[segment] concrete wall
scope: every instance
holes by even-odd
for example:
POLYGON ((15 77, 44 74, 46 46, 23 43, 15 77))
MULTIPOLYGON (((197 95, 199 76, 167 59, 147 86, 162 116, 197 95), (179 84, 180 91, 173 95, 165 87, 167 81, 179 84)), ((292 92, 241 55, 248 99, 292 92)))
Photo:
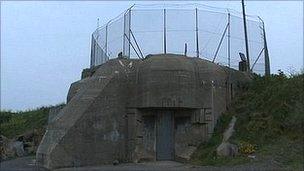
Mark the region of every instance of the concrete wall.
POLYGON ((37 162, 47 168, 54 168, 105 164, 118 160, 122 162, 136 162, 146 160, 156 160, 156 136, 155 131, 156 125, 155 118, 159 110, 165 109, 174 111, 175 158, 187 160, 199 144, 208 140, 219 117, 229 106, 231 95, 239 91, 240 87, 250 80, 246 74, 226 68, 198 58, 191 58, 179 55, 169 54, 165 55, 156 55, 148 57, 142 61, 137 59, 113 59, 97 67, 83 70, 82 79, 72 84, 67 97, 67 105, 60 111, 49 125, 46 133, 37 151, 37 162))

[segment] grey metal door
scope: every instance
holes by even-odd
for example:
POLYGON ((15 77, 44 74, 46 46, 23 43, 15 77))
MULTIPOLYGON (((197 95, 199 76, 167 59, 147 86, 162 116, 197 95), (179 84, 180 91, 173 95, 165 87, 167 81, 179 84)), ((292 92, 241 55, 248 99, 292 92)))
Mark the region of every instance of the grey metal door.
POLYGON ((174 126, 174 121, 173 112, 171 111, 159 111, 157 115, 157 129, 156 148, 156 159, 159 160, 174 160, 174 134, 173 130, 174 126))

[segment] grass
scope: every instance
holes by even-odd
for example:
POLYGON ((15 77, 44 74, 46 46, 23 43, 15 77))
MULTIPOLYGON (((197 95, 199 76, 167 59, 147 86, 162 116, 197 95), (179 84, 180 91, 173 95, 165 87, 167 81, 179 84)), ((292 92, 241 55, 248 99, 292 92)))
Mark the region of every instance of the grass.
POLYGON ((1 111, 0 114, 0 122, 1 134, 5 136, 5 137, 12 138, 30 131, 36 131, 41 132, 43 133, 47 124, 49 110, 50 110, 51 106, 47 106, 49 107, 42 107, 25 111, 16 112, 8 111, 1 111))
POLYGON ((248 158, 243 156, 244 155, 237 156, 233 158, 225 157, 221 157, 216 155, 216 148, 221 144, 222 140, 222 134, 226 128, 227 128, 232 117, 233 116, 229 114, 225 114, 220 117, 218 122, 215 128, 213 136, 212 136, 208 142, 201 144, 197 151, 193 154, 192 159, 192 163, 198 165, 211 165, 215 166, 228 165, 236 165, 248 162, 248 158))
POLYGON ((304 169, 303 164, 303 154, 304 156, 303 149, 303 141, 299 139, 294 140, 286 137, 287 136, 282 136, 280 137, 275 139, 273 142, 265 144, 258 149, 257 152, 260 156, 265 156, 270 158, 276 162, 282 167, 288 170, 302 170, 304 169))
POLYGON ((203 165, 232 165, 249 162, 248 158, 246 154, 241 154, 237 157, 233 158, 225 157, 216 157, 216 147, 222 142, 222 134, 229 122, 232 116, 237 116, 237 121, 235 127, 235 132, 230 141, 240 147, 240 144, 245 142, 251 144, 255 147, 255 155, 260 158, 270 158, 276 161, 281 167, 295 170, 299 170, 303 169, 303 145, 304 133, 303 129, 304 115, 304 106, 303 102, 304 94, 304 74, 293 75, 288 77, 281 71, 277 74, 266 77, 254 76, 253 80, 249 86, 248 90, 234 101, 230 110, 221 116, 221 120, 217 125, 214 134, 208 143, 202 144, 192 158, 193 163, 203 165))

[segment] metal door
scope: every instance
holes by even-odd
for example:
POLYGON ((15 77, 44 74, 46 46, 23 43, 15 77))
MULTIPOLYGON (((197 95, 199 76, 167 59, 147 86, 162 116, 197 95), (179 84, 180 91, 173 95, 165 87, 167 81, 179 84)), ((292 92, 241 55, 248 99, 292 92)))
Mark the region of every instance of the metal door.
POLYGON ((174 126, 174 121, 173 112, 171 111, 159 111, 157 115, 157 129, 156 148, 156 159, 159 160, 174 160, 174 134, 173 130, 174 126))

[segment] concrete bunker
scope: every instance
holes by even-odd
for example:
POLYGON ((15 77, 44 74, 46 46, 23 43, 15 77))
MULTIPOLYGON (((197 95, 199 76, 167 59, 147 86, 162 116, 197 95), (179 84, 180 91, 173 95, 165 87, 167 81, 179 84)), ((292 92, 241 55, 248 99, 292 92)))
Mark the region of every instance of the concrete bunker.
POLYGON ((67 97, 67 105, 56 114, 50 122, 37 152, 37 160, 38 164, 50 169, 65 167, 71 167, 107 164, 117 160, 121 162, 133 162, 163 160, 188 160, 199 144, 208 140, 212 133, 218 118, 229 106, 230 101, 236 93, 240 92, 250 79, 248 73, 242 72, 212 63, 206 60, 173 54, 148 55, 144 60, 119 58, 112 59, 101 65, 88 69, 83 70, 82 79, 72 84, 67 97))
POLYGON ((262 41, 260 34, 250 37, 251 56, 258 56, 249 59, 249 52, 246 47, 246 58, 242 54, 240 62, 239 55, 244 53, 243 48, 244 43, 239 36, 242 32, 238 16, 230 15, 230 12, 216 13, 208 10, 192 9, 178 10, 170 8, 150 10, 141 9, 135 5, 131 7, 121 15, 110 21, 105 25, 96 29, 92 34, 90 68, 84 69, 80 80, 71 84, 67 97, 67 105, 51 115, 46 132, 37 151, 37 160, 38 164, 50 169, 65 167, 72 167, 107 164, 117 160, 121 162, 137 162, 149 160, 189 160, 191 155, 199 145, 209 139, 220 115, 227 110, 232 99, 245 88, 250 79, 250 72, 270 75, 269 61, 264 24, 261 18, 250 21, 250 26, 254 30, 263 32, 262 41), (227 48, 222 44, 227 32, 227 48), (218 18, 224 19, 219 23, 218 18), (221 24, 224 30, 219 29, 221 24), (140 59, 131 59, 136 56, 140 59), (238 67, 240 71, 234 70, 238 67))

